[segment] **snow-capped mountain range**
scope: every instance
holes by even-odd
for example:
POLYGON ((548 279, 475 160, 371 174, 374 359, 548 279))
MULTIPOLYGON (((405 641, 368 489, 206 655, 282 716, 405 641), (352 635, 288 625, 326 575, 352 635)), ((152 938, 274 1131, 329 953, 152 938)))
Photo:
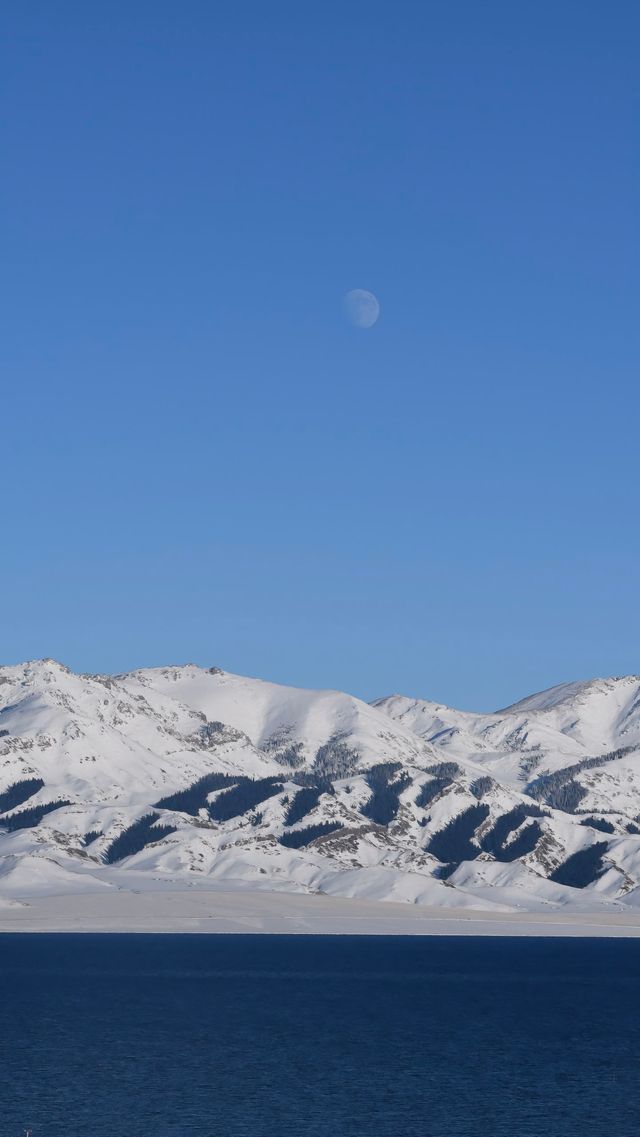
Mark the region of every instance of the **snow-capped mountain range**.
POLYGON ((0 668, 0 906, 25 896, 119 888, 143 878, 184 888, 224 882, 226 888, 280 890, 497 911, 551 911, 566 907, 582 911, 640 908, 640 677, 625 677, 564 684, 491 714, 476 714, 397 695, 367 703, 342 692, 301 690, 192 665, 140 670, 117 676, 77 675, 50 659, 0 668))

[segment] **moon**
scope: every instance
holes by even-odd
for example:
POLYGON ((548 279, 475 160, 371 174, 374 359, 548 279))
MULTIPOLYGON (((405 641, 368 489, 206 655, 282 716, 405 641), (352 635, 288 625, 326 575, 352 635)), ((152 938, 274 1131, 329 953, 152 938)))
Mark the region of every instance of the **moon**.
POLYGON ((344 306, 348 318, 354 326, 365 329, 371 328, 378 320, 380 313, 380 305, 378 299, 372 292, 362 289, 352 289, 346 293, 344 300, 344 306))

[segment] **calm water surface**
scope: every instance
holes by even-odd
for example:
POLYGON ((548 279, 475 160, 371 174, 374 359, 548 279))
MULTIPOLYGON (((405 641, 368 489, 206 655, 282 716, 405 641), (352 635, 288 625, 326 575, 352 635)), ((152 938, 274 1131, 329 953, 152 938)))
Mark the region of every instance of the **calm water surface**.
POLYGON ((35 1137, 175 1137, 194 1134, 209 1137, 595 1137, 640 1137, 640 945, 635 941, 369 937, 0 935, 0 1134, 12 1137, 31 1124, 35 1137))

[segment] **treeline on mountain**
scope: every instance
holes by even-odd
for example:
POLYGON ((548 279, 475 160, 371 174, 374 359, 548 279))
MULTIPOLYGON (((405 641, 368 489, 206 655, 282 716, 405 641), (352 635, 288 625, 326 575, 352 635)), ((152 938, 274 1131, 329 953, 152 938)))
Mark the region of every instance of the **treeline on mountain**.
POLYGON ((274 776, 261 779, 253 780, 245 780, 222 793, 209 805, 208 811, 210 819, 217 822, 223 822, 241 815, 258 805, 281 792, 284 787, 282 779, 274 776))
POLYGON ((553 871, 549 879, 556 883, 575 888, 584 888, 593 883, 604 873, 603 857, 608 847, 607 842, 597 842, 592 845, 573 854, 553 871))
MULTIPOLYGON (((202 777, 184 789, 168 795, 156 802, 153 808, 181 811, 197 818, 200 810, 208 807, 209 818, 218 822, 229 820, 241 815, 262 802, 282 791, 284 785, 282 774, 260 779, 252 779, 244 775, 213 772, 202 777), (208 795, 218 790, 224 790, 213 803, 208 806, 208 795)), ((296 772, 295 784, 300 787, 289 805, 285 819, 285 825, 293 825, 314 808, 323 792, 335 794, 335 788, 328 777, 316 773, 296 772)))
POLYGON ((287 766, 292 769, 296 769, 305 763, 304 745, 301 741, 293 742, 289 740, 289 733, 285 730, 273 735, 260 745, 263 752, 272 756, 282 765, 287 766))
POLYGON ((159 841, 177 831, 177 827, 169 824, 155 824, 159 819, 160 815, 154 811, 138 819, 115 838, 106 851, 103 858, 107 864, 114 864, 142 850, 148 845, 159 841))
MULTIPOLYGON (((289 746, 285 746, 282 750, 275 750, 274 757, 276 762, 280 762, 281 766, 289 766, 291 770, 297 770, 299 766, 305 766, 305 748, 302 742, 290 742, 289 746)), ((265 747, 265 753, 270 754, 269 750, 265 747)))
POLYGON ((518 830, 530 819, 537 819, 549 815, 537 805, 522 803, 497 818, 490 829, 474 840, 477 829, 489 816, 490 811, 488 805, 479 803, 470 807, 452 819, 440 830, 432 835, 426 849, 444 863, 457 865, 464 860, 475 860, 483 851, 499 862, 509 863, 533 851, 542 835, 542 829, 536 820, 518 830), (515 838, 508 840, 515 833, 515 838))
POLYGON ((587 795, 587 790, 570 776, 566 776, 565 771, 558 771, 553 774, 545 775, 540 779, 541 785, 535 784, 533 790, 527 790, 531 795, 551 807, 572 814, 576 812, 581 802, 587 795))
POLYGON ((425 782, 421 787, 415 800, 416 805, 420 808, 426 808, 433 800, 450 787, 453 783, 453 778, 449 777, 433 777, 429 782, 425 782))
POLYGON ((435 763, 431 766, 426 768, 426 772, 432 776, 453 779, 459 776, 462 772, 460 766, 454 761, 443 761, 435 763))
POLYGON ((241 775, 231 775, 217 772, 213 772, 203 776, 186 788, 169 795, 159 800, 153 807, 184 812, 196 817, 200 809, 206 807, 208 794, 224 787, 228 787, 246 779, 241 775))
POLYGON ((30 779, 25 779, 12 784, 0 793, 0 813, 7 812, 22 804, 36 793, 43 788, 45 784, 43 780, 39 778, 34 778, 30 779))
POLYGON ((599 767, 618 760, 635 749, 631 745, 591 758, 587 758, 555 772, 540 775, 527 786, 526 793, 537 800, 542 800, 551 807, 571 813, 575 813, 580 803, 587 795, 587 790, 575 780, 576 775, 583 771, 599 767))
POLYGON ((317 772, 296 772, 291 779, 297 786, 308 788, 320 788, 323 792, 335 794, 335 788, 330 777, 318 774, 317 772))
POLYGON ((487 776, 479 776, 470 786, 470 791, 479 801, 483 798, 485 794, 491 791, 495 783, 491 777, 487 776))
POLYGON ((302 788, 297 791, 287 808, 284 819, 285 826, 292 826, 301 820, 317 806, 323 791, 319 786, 313 787, 302 788))
POLYGON ((282 749, 277 751, 274 756, 279 763, 293 769, 295 769, 304 764, 305 760, 304 749, 304 745, 300 742, 291 743, 282 749))
POLYGON ((292 826, 302 819, 315 808, 323 794, 328 794, 335 796, 335 787, 329 777, 307 772, 297 772, 292 779, 297 787, 300 787, 287 807, 284 820, 285 826, 292 826))
POLYGON ((609 821, 604 818, 601 818, 589 816, 581 819, 580 824, 584 826, 587 826, 606 833, 613 834, 615 831, 615 826, 609 821))
POLYGON ((423 783, 415 800, 416 805, 420 808, 425 808, 437 797, 451 786, 462 771, 457 763, 453 761, 443 761, 426 768, 426 772, 431 775, 431 781, 423 783))
POLYGON ((86 848, 93 843, 103 835, 101 830, 91 830, 84 834, 83 843, 86 848))
POLYGON ((398 763, 382 763, 368 770, 365 775, 365 779, 372 792, 370 798, 361 808, 361 813, 374 822, 387 827, 398 813, 400 793, 411 783, 410 777, 406 774, 395 777, 402 766, 398 763))
POLYGON ((50 802, 41 804, 2 818, 1 826, 11 832, 26 828, 31 828, 37 826, 44 816, 59 809, 67 806, 71 804, 69 800, 65 799, 60 799, 50 802))
POLYGON ((316 839, 343 828, 340 823, 325 822, 310 826, 303 829, 281 834, 279 840, 280 844, 286 847, 296 849, 301 848, 306 846, 316 839))
POLYGON ((542 828, 536 821, 532 821, 529 825, 523 826, 516 836, 502 851, 501 855, 497 855, 495 859, 502 862, 510 863, 529 854, 534 851, 543 834, 542 828))
POLYGON ((427 850, 439 860, 444 863, 458 863, 464 860, 473 860, 479 855, 480 849, 479 845, 473 843, 472 839, 478 826, 489 816, 489 806, 480 803, 470 807, 450 820, 442 829, 433 834, 427 845, 427 850))
POLYGON ((536 822, 527 826, 508 844, 508 839, 528 818, 539 818, 549 815, 537 805, 521 803, 496 819, 492 828, 483 834, 479 842, 481 850, 494 857, 497 861, 509 863, 533 850, 542 834, 541 828, 536 822))
POLYGON ((316 774, 330 778, 341 778, 346 776, 356 768, 359 758, 358 752, 349 746, 339 738, 333 738, 318 749, 314 760, 313 769, 316 774))

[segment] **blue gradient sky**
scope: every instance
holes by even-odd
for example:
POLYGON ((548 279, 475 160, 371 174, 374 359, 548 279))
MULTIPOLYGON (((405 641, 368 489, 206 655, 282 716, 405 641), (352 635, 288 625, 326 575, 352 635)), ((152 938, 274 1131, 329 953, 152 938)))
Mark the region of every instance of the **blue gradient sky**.
POLYGON ((402 691, 484 710, 565 679, 640 670, 638 491, 639 107, 640 9, 636 3, 351 3, 46 2, 7 0, 3 8, 4 176, 2 483, 0 659, 8 661, 51 654, 78 670, 109 670, 188 660, 304 685, 341 687, 367 697, 402 691), (341 304, 347 288, 374 290, 383 306, 380 321, 367 332, 348 325, 341 304))

